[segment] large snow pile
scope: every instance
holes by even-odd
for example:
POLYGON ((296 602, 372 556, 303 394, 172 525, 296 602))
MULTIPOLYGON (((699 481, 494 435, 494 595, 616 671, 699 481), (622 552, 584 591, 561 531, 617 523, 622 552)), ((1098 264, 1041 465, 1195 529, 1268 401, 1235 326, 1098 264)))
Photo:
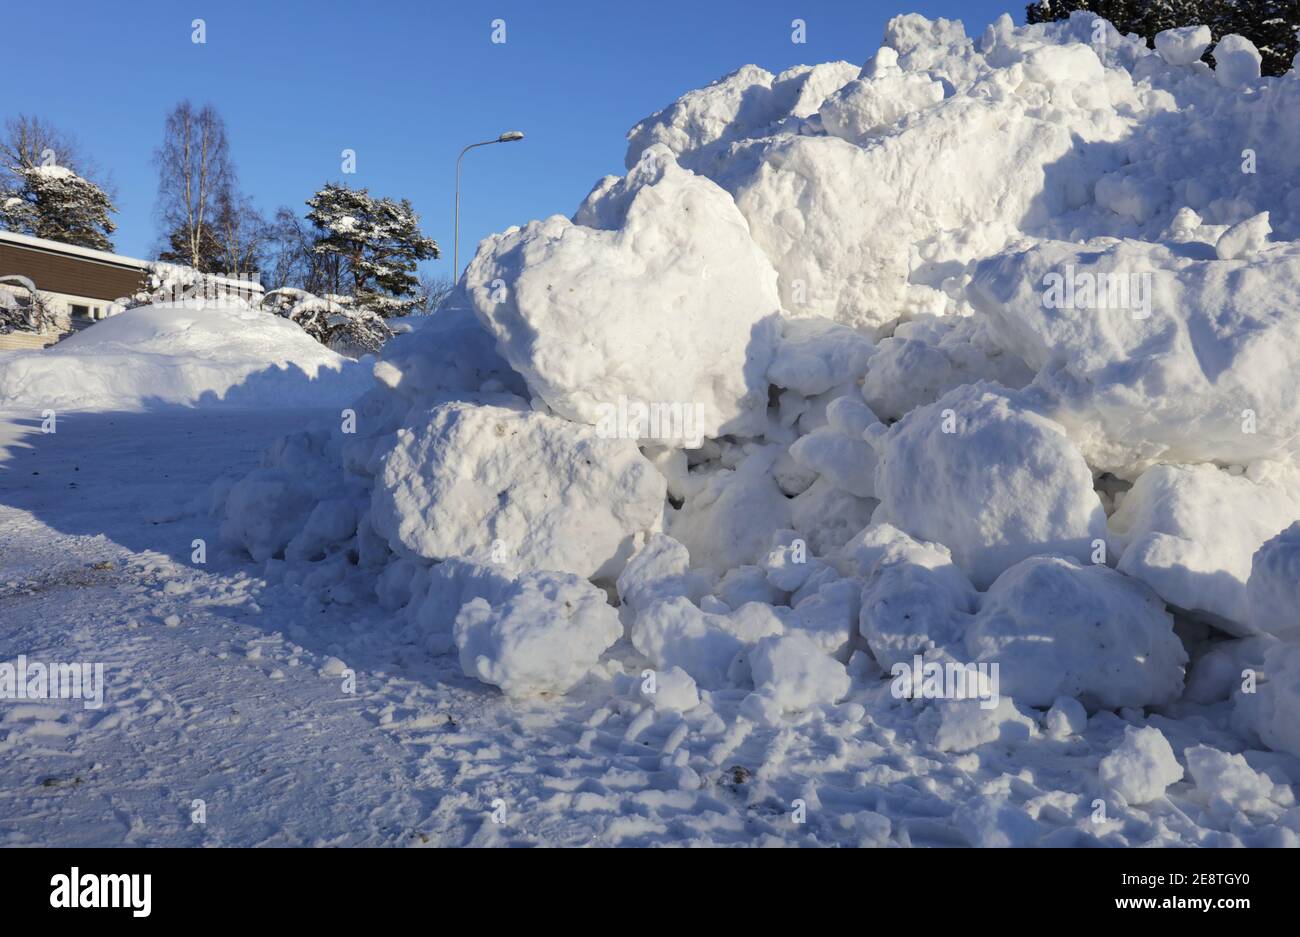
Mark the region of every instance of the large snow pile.
MULTIPOLYGON (((1155 51, 1079 13, 1068 21, 1016 29, 1006 16, 972 40, 956 22, 899 16, 862 69, 839 62, 773 74, 749 65, 640 122, 630 133, 626 176, 602 179, 571 218, 556 216, 487 239, 432 325, 389 344, 351 435, 327 425, 284 441, 257 472, 224 488, 216 504, 232 546, 278 562, 323 598, 355 602, 372 591, 426 649, 458 652, 466 673, 512 694, 580 692, 583 672, 648 669, 666 680, 665 712, 742 695, 744 720, 772 723, 834 708, 859 721, 878 706, 916 705, 920 732, 941 752, 1081 733, 1105 712, 1194 711, 1244 748, 1268 746, 1300 756, 1297 669, 1297 528, 1300 506, 1300 79, 1260 79, 1235 37, 1218 75, 1199 60, 1203 30, 1162 35, 1155 51), (981 676, 964 690, 937 692, 915 666, 981 676), (602 588, 622 621, 618 638, 579 581, 602 588)), ((1160 731, 1141 729, 1120 740, 1111 715, 1100 736, 1119 746, 1088 783, 1133 805, 1157 798, 1185 772, 1160 731)), ((1237 767, 1197 756, 1189 776, 1214 788, 1237 767)), ((962 816, 978 841, 1003 812, 993 807, 962 816)))
POLYGON ((290 322, 232 300, 205 302, 198 309, 182 303, 138 307, 107 318, 43 351, 0 353, 0 407, 65 410, 135 410, 169 406, 218 406, 251 407, 273 403, 278 406, 321 407, 345 406, 374 382, 369 367, 327 349, 290 322))

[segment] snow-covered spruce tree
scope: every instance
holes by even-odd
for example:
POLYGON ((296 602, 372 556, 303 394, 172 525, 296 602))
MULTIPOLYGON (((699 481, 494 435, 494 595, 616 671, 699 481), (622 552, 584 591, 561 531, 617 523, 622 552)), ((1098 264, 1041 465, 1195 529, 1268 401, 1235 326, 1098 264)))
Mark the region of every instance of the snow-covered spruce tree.
POLYGON ((308 200, 308 218, 318 231, 311 251, 321 261, 330 294, 350 296, 356 306, 375 311, 385 317, 406 316, 421 303, 416 267, 419 260, 436 259, 440 252, 436 242, 420 233, 419 218, 407 199, 374 198, 365 190, 329 183, 308 200))
POLYGON ((109 251, 114 248, 109 236, 117 227, 109 215, 116 210, 107 194, 96 184, 59 165, 18 165, 9 168, 17 179, 16 185, 0 194, 0 219, 11 231, 79 246, 109 251))
POLYGON ((1289 70, 1298 48, 1296 31, 1300 28, 1300 0, 1039 0, 1026 6, 1026 17, 1029 24, 1065 19, 1074 12, 1086 9, 1109 21, 1122 33, 1135 33, 1145 38, 1151 47, 1157 33, 1177 26, 1206 25, 1210 27, 1214 41, 1235 33, 1252 41, 1261 53, 1263 75, 1278 76, 1289 70))

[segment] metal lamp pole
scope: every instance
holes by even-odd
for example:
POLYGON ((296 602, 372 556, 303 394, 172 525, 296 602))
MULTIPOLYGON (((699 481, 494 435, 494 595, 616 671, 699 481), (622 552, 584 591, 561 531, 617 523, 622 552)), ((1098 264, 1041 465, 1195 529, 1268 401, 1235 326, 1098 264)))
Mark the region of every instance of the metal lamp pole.
POLYGON ((453 282, 458 282, 460 273, 458 261, 460 185, 461 163, 464 156, 470 149, 493 144, 518 141, 523 139, 524 133, 517 131, 507 131, 494 140, 476 143, 466 146, 459 154, 456 165, 455 207, 454 216, 453 282))

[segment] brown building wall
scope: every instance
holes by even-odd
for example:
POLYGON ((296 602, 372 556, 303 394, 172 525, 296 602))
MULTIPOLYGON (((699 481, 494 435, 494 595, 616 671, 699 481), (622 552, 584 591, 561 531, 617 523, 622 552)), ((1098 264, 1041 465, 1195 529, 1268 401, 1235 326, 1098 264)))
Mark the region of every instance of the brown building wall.
POLYGON ((39 290, 68 294, 110 301, 131 295, 143 288, 144 271, 125 265, 120 266, 71 255, 63 255, 0 241, 0 275, 21 275, 30 278, 39 290))

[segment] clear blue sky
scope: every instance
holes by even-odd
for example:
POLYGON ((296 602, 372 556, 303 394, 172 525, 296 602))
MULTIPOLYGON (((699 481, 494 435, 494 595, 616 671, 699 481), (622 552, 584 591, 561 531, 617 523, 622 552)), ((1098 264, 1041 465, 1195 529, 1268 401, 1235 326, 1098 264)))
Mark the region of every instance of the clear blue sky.
POLYGON ((310 2, 199 0, 66 1, 6 4, 3 19, 11 53, 19 36, 39 37, 32 58, 11 54, 0 87, 0 117, 35 113, 70 133, 118 186, 118 252, 150 257, 157 235, 153 210, 157 179, 151 161, 167 110, 182 98, 215 104, 227 123, 243 187, 268 214, 283 203, 302 213, 304 200, 325 181, 342 179, 340 151, 355 149, 359 171, 345 180, 381 195, 409 198, 422 218, 424 230, 444 247, 444 260, 427 265, 433 274, 450 275, 454 159, 462 146, 512 128, 526 132, 526 141, 475 150, 466 158, 462 194, 462 263, 486 234, 555 213, 570 214, 600 176, 623 171, 626 132, 633 124, 693 89, 751 62, 772 70, 837 59, 863 63, 878 46, 886 20, 901 11, 960 18, 974 37, 1004 10, 1023 23, 1023 4, 980 0, 785 0, 617 0, 494 0, 483 2, 317 0, 310 2), (797 17, 807 21, 807 44, 792 44, 790 22, 797 17), (191 20, 206 20, 207 44, 191 42, 191 20), (492 44, 490 22, 505 19, 507 43, 492 44))

